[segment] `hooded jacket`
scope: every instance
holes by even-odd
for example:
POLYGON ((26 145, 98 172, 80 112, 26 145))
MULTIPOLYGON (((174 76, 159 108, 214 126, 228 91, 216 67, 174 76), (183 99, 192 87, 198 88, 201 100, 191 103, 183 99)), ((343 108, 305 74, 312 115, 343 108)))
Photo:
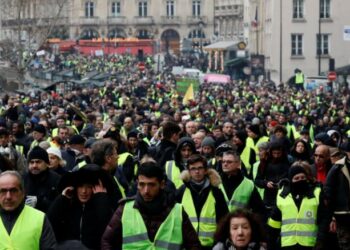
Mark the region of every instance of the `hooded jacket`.
POLYGON ((186 169, 185 168, 188 166, 185 166, 182 160, 181 151, 182 147, 186 145, 187 145, 192 149, 192 153, 196 153, 196 149, 194 141, 189 137, 182 137, 179 141, 177 145, 176 149, 174 153, 174 159, 177 167, 179 167, 181 172, 182 171, 186 169))

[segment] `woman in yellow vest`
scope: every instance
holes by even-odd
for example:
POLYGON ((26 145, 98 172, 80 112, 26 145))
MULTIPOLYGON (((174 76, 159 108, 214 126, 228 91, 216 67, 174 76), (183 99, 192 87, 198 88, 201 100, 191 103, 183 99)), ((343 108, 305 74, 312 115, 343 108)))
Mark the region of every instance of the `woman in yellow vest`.
POLYGON ((277 196, 276 207, 274 208, 268 221, 270 239, 271 239, 270 245, 271 247, 280 245, 282 249, 322 249, 325 239, 325 235, 328 230, 328 226, 331 220, 331 216, 325 207, 322 193, 320 187, 310 184, 307 178, 307 174, 305 170, 302 166, 294 166, 289 169, 288 176, 289 184, 282 187, 279 191, 277 196), (277 243, 277 237, 280 237, 280 243, 277 243))

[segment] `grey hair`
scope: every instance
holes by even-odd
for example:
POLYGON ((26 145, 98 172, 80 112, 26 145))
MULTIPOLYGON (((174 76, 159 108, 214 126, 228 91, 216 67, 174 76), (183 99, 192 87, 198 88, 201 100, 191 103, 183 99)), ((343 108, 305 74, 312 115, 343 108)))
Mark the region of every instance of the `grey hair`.
POLYGON ((23 192, 24 188, 24 183, 22 177, 19 173, 19 172, 12 170, 9 170, 5 171, 1 173, 0 174, 0 178, 4 176, 9 175, 13 176, 17 178, 19 183, 20 183, 20 187, 19 187, 23 192))

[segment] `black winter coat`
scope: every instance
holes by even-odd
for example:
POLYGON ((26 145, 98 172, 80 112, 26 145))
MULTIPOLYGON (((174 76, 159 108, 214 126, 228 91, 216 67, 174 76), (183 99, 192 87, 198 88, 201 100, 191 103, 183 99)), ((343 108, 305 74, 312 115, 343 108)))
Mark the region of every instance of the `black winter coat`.
POLYGON ((113 214, 113 210, 108 195, 104 193, 98 193, 93 195, 91 199, 84 205, 75 198, 69 199, 62 195, 58 196, 50 208, 48 213, 48 217, 51 223, 56 236, 58 243, 68 240, 80 240, 84 245, 90 249, 100 249, 100 244, 102 235, 107 225, 113 214))

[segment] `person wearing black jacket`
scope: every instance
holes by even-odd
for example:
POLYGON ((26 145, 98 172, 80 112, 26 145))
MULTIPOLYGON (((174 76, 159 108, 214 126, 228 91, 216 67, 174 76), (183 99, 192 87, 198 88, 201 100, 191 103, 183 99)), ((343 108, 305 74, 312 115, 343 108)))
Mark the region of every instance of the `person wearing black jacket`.
POLYGON ((67 182, 62 194, 57 197, 51 206, 48 212, 48 216, 54 230, 58 243, 68 240, 80 240, 84 245, 90 249, 100 249, 100 244, 102 235, 109 221, 113 214, 113 209, 105 186, 100 178, 101 171, 98 165, 89 164, 84 167, 63 177, 72 179, 67 182))
POLYGON ((164 167, 165 163, 170 160, 173 160, 173 155, 176 149, 179 138, 179 135, 181 131, 181 129, 178 124, 170 121, 163 124, 162 125, 162 139, 160 143, 154 148, 151 148, 149 154, 158 162, 161 167, 164 167))
POLYGON ((49 164, 49 160, 48 153, 43 149, 36 145, 29 153, 28 158, 28 171, 23 178, 26 191, 26 204, 30 205, 46 213, 51 204, 58 194, 57 186, 60 180, 60 175, 56 173, 48 168, 49 164))
POLYGON ((223 195, 219 188, 218 188, 221 183, 219 174, 213 169, 208 169, 206 159, 202 156, 198 154, 193 154, 188 160, 188 170, 184 170, 181 174, 181 177, 184 183, 176 192, 176 200, 183 205, 191 220, 192 224, 197 232, 203 249, 211 249, 214 242, 213 238, 217 223, 229 212, 223 195), (211 230, 207 229, 212 226, 211 230), (210 222, 207 220, 214 220, 210 222))

